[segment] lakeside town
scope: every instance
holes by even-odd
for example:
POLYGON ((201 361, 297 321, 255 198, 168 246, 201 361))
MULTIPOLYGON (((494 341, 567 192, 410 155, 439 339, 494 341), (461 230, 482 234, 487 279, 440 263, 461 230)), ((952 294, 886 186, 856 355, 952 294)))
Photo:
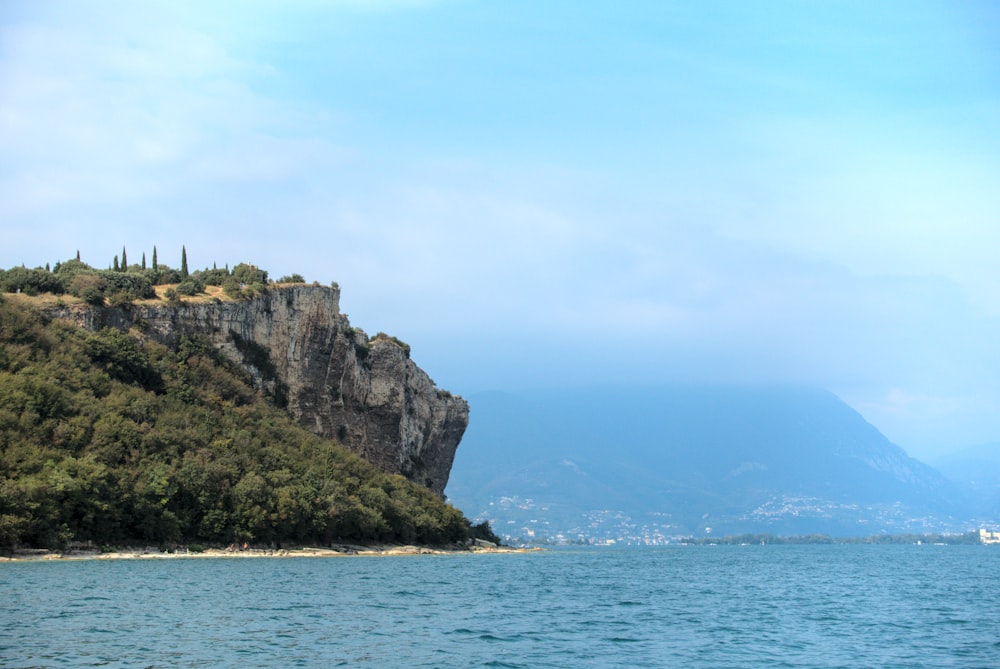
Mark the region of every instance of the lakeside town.
POLYGON ((836 504, 808 498, 787 498, 763 504, 751 513, 737 517, 739 531, 731 531, 731 525, 720 527, 705 524, 700 533, 685 532, 668 513, 650 513, 645 520, 635 519, 623 511, 606 509, 581 512, 575 516, 571 510, 525 498, 511 496, 499 498, 490 504, 490 513, 485 515, 498 535, 509 545, 592 545, 653 547, 698 542, 728 541, 734 537, 758 537, 776 541, 812 542, 853 541, 860 539, 911 543, 924 542, 1000 544, 1000 522, 969 520, 966 529, 954 529, 954 522, 932 516, 899 519, 897 509, 851 504, 836 504), (822 532, 791 535, 770 530, 766 521, 789 517, 830 519, 834 514, 855 519, 858 531, 850 537, 834 537, 822 532), (887 526, 893 531, 881 529, 887 526))

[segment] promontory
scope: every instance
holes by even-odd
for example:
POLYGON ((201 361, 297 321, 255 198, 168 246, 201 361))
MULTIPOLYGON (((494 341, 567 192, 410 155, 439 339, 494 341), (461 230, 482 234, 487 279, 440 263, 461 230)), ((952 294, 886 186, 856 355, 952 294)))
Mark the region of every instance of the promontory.
POLYGON ((273 285, 248 299, 154 300, 135 301, 123 306, 62 305, 45 309, 50 317, 68 320, 94 332, 106 327, 129 331, 174 348, 183 337, 202 336, 252 375, 255 385, 273 395, 302 426, 319 436, 332 438, 388 474, 401 474, 443 496, 457 447, 468 424, 469 410, 466 400, 436 387, 430 377, 410 359, 409 345, 382 333, 372 337, 352 326, 339 307, 340 287, 304 284, 273 285))

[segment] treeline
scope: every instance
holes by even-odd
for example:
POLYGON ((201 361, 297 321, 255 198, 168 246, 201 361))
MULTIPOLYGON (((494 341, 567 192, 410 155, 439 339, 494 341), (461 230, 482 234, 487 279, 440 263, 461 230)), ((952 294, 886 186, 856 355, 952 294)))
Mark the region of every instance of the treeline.
MULTIPOLYGON (((156 246, 152 249, 152 261, 147 265, 145 252, 139 263, 129 264, 126 249, 122 248, 121 259, 116 254, 107 269, 97 269, 82 261, 78 252, 75 258, 43 267, 28 268, 23 266, 0 270, 0 291, 9 293, 71 295, 97 306, 108 304, 115 306, 135 300, 157 298, 155 286, 170 285, 163 295, 168 300, 178 299, 182 296, 194 296, 205 292, 207 286, 220 286, 226 295, 235 299, 253 297, 269 284, 268 272, 248 263, 240 263, 232 269, 215 267, 189 272, 186 247, 181 247, 180 268, 176 269, 158 261, 156 246)), ((277 283, 305 283, 303 277, 297 273, 279 278, 277 283)))
POLYGON ((59 320, 48 322, 37 312, 0 294, 0 546, 6 551, 20 546, 58 548, 77 541, 116 546, 137 542, 167 546, 180 543, 229 544, 233 542, 327 544, 340 541, 445 544, 477 537, 496 540, 488 525, 472 526, 462 513, 427 490, 400 477, 383 474, 336 443, 310 434, 253 388, 246 377, 208 343, 185 339, 176 351, 109 328, 95 334, 59 320))

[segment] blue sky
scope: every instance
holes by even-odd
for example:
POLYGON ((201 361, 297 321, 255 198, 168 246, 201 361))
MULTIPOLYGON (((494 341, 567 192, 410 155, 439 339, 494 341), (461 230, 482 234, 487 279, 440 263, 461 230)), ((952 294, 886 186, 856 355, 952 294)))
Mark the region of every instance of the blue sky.
POLYGON ((538 386, 606 386, 675 382, 811 384, 832 389, 905 449, 921 458, 1000 438, 1000 131, 1000 9, 992 2, 658 2, 296 1, 277 3, 4 2, 0 7, 0 266, 40 265, 74 256, 103 267, 126 244, 131 260, 157 246, 160 260, 177 265, 182 243, 193 268, 251 260, 277 276, 293 272, 343 287, 342 306, 357 327, 394 334, 412 344, 414 358, 441 386, 459 393, 538 386))

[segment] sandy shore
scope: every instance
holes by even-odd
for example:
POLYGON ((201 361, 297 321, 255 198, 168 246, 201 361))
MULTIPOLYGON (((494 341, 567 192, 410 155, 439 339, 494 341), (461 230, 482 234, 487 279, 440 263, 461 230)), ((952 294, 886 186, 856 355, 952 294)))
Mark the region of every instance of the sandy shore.
POLYGON ((12 562, 54 560, 186 559, 199 558, 238 559, 304 557, 327 557, 429 555, 444 555, 492 553, 515 553, 530 552, 538 549, 515 548, 504 546, 482 546, 443 548, 406 545, 383 545, 377 546, 342 545, 334 547, 300 547, 285 549, 234 548, 230 549, 207 548, 201 551, 191 551, 184 546, 172 551, 162 551, 155 547, 120 548, 110 552, 82 549, 59 552, 40 549, 28 549, 16 551, 11 555, 0 556, 0 562, 12 562))

